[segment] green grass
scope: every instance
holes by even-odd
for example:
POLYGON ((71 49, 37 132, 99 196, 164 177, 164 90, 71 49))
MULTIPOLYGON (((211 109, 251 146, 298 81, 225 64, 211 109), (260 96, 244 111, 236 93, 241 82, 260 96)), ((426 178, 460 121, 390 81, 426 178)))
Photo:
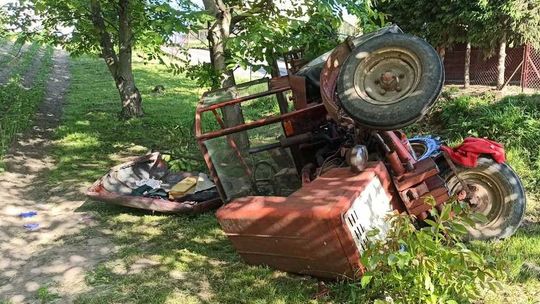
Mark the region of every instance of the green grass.
POLYGON ((508 239, 496 242, 475 243, 476 247, 496 257, 500 264, 506 268, 508 277, 503 290, 491 295, 486 299, 486 303, 538 303, 540 299, 540 289, 539 274, 531 274, 523 268, 524 263, 532 263, 536 265, 540 265, 540 153, 540 95, 525 95, 511 96, 498 100, 491 93, 474 97, 466 96, 441 100, 430 116, 418 124, 409 128, 410 133, 437 134, 448 140, 449 144, 458 144, 464 138, 468 136, 487 137, 502 142, 505 146, 509 164, 515 169, 522 180, 527 190, 527 209, 524 223, 515 236, 508 239))
MULTIPOLYGON (((22 77, 28 69, 32 68, 31 64, 33 57, 39 49, 39 45, 32 45, 29 51, 24 53, 20 59, 18 64, 12 72, 12 76, 7 84, 1 87, 0 94, 0 159, 2 158, 16 134, 23 131, 28 127, 37 108, 43 99, 45 91, 45 87, 52 63, 52 47, 45 48, 41 66, 37 72, 32 88, 27 89, 22 86, 22 77)), ((0 172, 2 166, 0 160, 0 172)))
POLYGON ((165 68, 154 65, 135 64, 134 68, 136 76, 137 85, 143 96, 143 107, 146 115, 142 119, 119 120, 118 115, 121 103, 109 73, 100 61, 83 57, 73 60, 70 68, 72 72, 71 83, 67 98, 69 103, 65 110, 62 124, 57 133, 58 139, 54 153, 59 164, 51 173, 51 183, 63 183, 68 179, 76 181, 90 181, 103 174, 106 169, 118 162, 120 157, 143 154, 153 149, 173 154, 180 169, 194 169, 203 167, 202 158, 198 153, 193 133, 194 107, 202 90, 193 83, 173 77, 165 68), (150 91, 157 85, 164 85, 165 93, 155 94, 150 91))
MULTIPOLYGON (((90 289, 78 297, 77 303, 298 303, 318 302, 310 299, 316 290, 316 280, 244 264, 220 229, 213 214, 197 216, 172 216, 156 215, 96 202, 87 202, 79 210, 94 213, 100 224, 82 231, 83 235, 90 237, 101 236, 110 239, 119 250, 88 273, 86 278, 90 289)), ((52 169, 49 176, 51 184, 81 196, 76 190, 82 185, 88 185, 126 157, 143 154, 152 149, 172 153, 177 169, 204 169, 193 136, 193 120, 196 103, 203 90, 193 82, 180 76, 172 76, 161 66, 136 62, 134 67, 137 84, 143 95, 143 103, 146 116, 140 119, 124 121, 117 119, 120 103, 110 76, 100 60, 83 57, 71 61, 72 80, 62 124, 58 131, 53 154, 57 162, 56 168, 52 169), (157 85, 165 85, 164 94, 152 94, 151 89, 157 85)), ((540 137, 538 130, 539 96, 510 97, 498 102, 489 97, 443 101, 431 117, 411 129, 418 133, 436 131, 455 144, 469 134, 491 137, 504 142, 508 149, 510 162, 522 176, 529 192, 527 222, 514 237, 504 241, 476 244, 477 249, 492 253, 507 265, 508 276, 504 289, 487 297, 485 303, 534 303, 539 297, 540 284, 535 276, 521 270, 524 262, 540 263, 540 249, 538 221, 540 217, 539 206, 535 199, 539 182, 538 145, 540 137)), ((340 294, 340 299, 330 297, 319 302, 333 302, 349 298, 340 294)), ((257 110, 246 114, 255 116, 257 110)), ((274 108, 263 109, 272 112, 274 108)))
POLYGON ((43 287, 39 287, 37 291, 37 297, 40 301, 43 304, 52 302, 55 300, 60 298, 61 297, 57 294, 53 292, 51 292, 47 286, 41 286, 43 287))
MULTIPOLYGON (((214 216, 210 214, 195 217, 181 216, 159 216, 95 202, 88 202, 80 208, 94 213, 102 225, 82 232, 89 236, 105 235, 119 247, 118 253, 89 273, 86 279, 92 289, 78 298, 77 303, 197 303, 206 302, 239 303, 307 303, 314 291, 315 283, 313 279, 301 278, 261 267, 251 267, 244 264, 220 229, 214 216), (139 272, 132 270, 141 259, 158 263, 139 272)), ((120 104, 112 80, 103 64, 97 60, 83 57, 72 61, 71 67, 72 79, 63 121, 58 131, 53 154, 58 162, 56 167, 49 174, 50 182, 68 191, 71 186, 76 188, 94 181, 126 156, 143 154, 152 149, 172 152, 173 158, 178 159, 178 169, 202 168, 202 162, 193 137, 194 108, 202 91, 194 82, 169 74, 163 66, 135 63, 134 68, 137 85, 143 95, 143 102, 146 115, 140 119, 124 121, 116 119, 120 104), (151 94, 152 88, 157 84, 165 85, 165 92, 161 94, 151 94)))

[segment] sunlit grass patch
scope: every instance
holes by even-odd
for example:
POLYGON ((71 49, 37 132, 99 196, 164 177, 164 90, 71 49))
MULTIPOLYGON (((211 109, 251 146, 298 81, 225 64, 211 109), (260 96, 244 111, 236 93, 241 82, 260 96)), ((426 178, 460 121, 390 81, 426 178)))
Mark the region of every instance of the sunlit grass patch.
MULTIPOLYGON (((316 290, 316 279, 288 274, 263 267, 248 266, 244 263, 220 228, 213 214, 194 216, 158 215, 98 202, 88 202, 79 209, 94 213, 100 225, 83 230, 82 235, 98 235, 108 237, 118 249, 107 262, 101 264, 86 275, 90 290, 79 296, 77 303, 300 303, 336 301, 332 297, 318 301, 311 299, 316 290), (148 267, 137 266, 147 261, 148 267)), ((143 118, 124 121, 118 119, 120 104, 112 79, 101 60, 84 57, 72 60, 72 79, 63 121, 58 131, 54 155, 59 163, 50 173, 50 183, 67 187, 73 184, 88 185, 127 157, 143 154, 153 149, 171 153, 178 161, 180 170, 201 170, 205 169, 194 139, 193 128, 195 107, 200 95, 204 90, 188 79, 168 73, 165 67, 137 62, 134 67, 137 86, 143 94, 143 107, 146 114, 143 118), (162 84, 166 90, 162 93, 153 93, 152 88, 162 84)), ((532 198, 538 193, 540 165, 539 136, 540 103, 537 96, 528 97, 524 96, 513 97, 497 102, 491 96, 474 98, 468 97, 439 103, 439 125, 415 129, 420 133, 428 133, 436 129, 454 145, 469 135, 487 136, 505 143, 510 163, 522 177, 529 191, 528 222, 514 237, 498 242, 484 242, 474 246, 507 261, 508 281, 504 283, 505 289, 487 298, 485 303, 532 302, 538 298, 538 279, 522 272, 522 265, 527 262, 540 264, 540 244, 537 226, 540 218, 539 206, 532 198)), ((260 109, 248 109, 245 114, 252 117, 275 112, 277 107, 265 103, 260 109)), ((260 135, 259 139, 262 143, 266 137, 260 135)))
POLYGON ((59 141, 59 144, 66 148, 77 148, 77 149, 81 148, 90 149, 95 146, 99 146, 99 141, 97 137, 90 134, 76 132, 67 135, 59 141))

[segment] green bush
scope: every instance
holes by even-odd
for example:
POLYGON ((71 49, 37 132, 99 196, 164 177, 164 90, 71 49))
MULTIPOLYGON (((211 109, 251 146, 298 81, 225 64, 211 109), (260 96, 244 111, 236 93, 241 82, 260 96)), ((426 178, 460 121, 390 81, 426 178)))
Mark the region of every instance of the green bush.
MULTIPOLYGON (((431 219, 426 220, 426 227, 416 229, 414 219, 405 214, 397 215, 390 218, 391 228, 384 241, 373 241, 360 259, 366 270, 360 281, 349 285, 349 300, 356 303, 469 303, 481 297, 485 292, 498 286, 498 279, 502 278, 502 272, 498 271, 492 259, 473 251, 461 240, 467 233, 466 226, 473 225, 475 221, 486 220, 477 215, 469 215, 468 205, 455 202, 446 204, 439 213, 435 208, 431 212, 431 219)), ((367 237, 375 235, 378 231, 371 231, 367 237)))

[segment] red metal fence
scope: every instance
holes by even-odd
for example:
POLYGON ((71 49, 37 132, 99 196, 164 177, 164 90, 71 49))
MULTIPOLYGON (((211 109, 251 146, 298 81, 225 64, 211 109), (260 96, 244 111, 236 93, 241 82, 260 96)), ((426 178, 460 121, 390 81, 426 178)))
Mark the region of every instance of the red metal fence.
MULTIPOLYGON (((506 52, 505 83, 512 85, 518 85, 524 88, 540 88, 540 52, 527 45, 512 48, 507 48, 506 52)), ((484 85, 495 86, 498 78, 498 58, 497 53, 487 59, 481 49, 474 48, 471 50, 470 73, 470 85, 484 85)), ((452 48, 447 50, 444 61, 447 84, 464 84, 464 79, 465 45, 457 45, 452 48)))

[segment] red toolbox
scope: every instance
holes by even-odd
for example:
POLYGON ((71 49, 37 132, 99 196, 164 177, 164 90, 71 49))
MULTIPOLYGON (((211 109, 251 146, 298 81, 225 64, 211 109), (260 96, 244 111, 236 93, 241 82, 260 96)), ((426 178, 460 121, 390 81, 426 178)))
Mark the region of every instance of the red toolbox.
POLYGON ((377 237, 384 237, 388 228, 387 214, 400 207, 395 199, 391 178, 382 162, 371 162, 363 173, 355 174, 348 168, 335 168, 306 185, 288 197, 253 196, 237 199, 222 207, 217 212, 218 221, 238 252, 247 263, 255 265, 267 265, 279 270, 325 278, 351 278, 360 276, 362 272, 359 259, 366 246, 367 231, 377 228, 380 232, 377 237))

